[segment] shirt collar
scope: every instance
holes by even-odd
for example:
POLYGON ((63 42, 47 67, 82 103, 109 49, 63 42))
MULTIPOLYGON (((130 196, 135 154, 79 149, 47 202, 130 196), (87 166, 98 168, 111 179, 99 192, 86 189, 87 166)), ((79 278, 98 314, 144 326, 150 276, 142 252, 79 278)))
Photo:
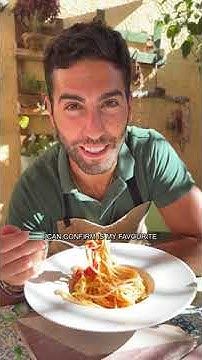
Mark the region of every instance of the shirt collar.
POLYGON ((121 178, 125 182, 133 177, 134 175, 135 160, 127 143, 127 139, 128 135, 126 131, 126 136, 125 141, 122 145, 120 150, 119 153, 116 172, 117 176, 121 178))
POLYGON ((63 193, 69 193, 75 191, 77 191, 76 187, 71 177, 70 167, 68 158, 64 145, 61 144, 60 147, 58 158, 58 169, 60 181, 63 193))

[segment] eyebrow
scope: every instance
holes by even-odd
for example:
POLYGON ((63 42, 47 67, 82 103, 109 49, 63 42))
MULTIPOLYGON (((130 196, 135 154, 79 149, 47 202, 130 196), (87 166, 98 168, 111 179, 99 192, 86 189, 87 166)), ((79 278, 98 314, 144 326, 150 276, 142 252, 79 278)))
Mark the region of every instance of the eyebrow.
MULTIPOLYGON (((63 100, 75 100, 79 101, 83 103, 85 103, 85 98, 83 98, 75 94, 65 93, 64 93, 60 95, 59 99, 59 103, 63 100)), ((110 97, 115 96, 119 96, 123 97, 123 93, 119 90, 118 89, 102 94, 99 98, 99 100, 104 100, 110 97)))
POLYGON ((75 94, 63 93, 64 94, 60 95, 59 99, 59 103, 63 100, 76 100, 84 103, 85 101, 85 99, 75 94))
POLYGON ((115 96, 119 96, 123 97, 123 93, 119 90, 118 89, 108 92, 105 93, 101 95, 99 99, 101 100, 105 100, 107 98, 115 96))

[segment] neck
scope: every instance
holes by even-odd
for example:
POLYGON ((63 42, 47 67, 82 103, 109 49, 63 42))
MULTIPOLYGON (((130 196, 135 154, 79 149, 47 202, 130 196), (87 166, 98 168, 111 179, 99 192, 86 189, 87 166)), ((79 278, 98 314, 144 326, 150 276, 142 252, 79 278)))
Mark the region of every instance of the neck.
POLYGON ((75 183, 82 192, 98 200, 102 200, 108 188, 111 183, 113 178, 113 174, 116 166, 116 164, 108 171, 104 173, 95 175, 86 174, 79 168, 77 164, 70 159, 69 159, 71 171, 73 176, 73 179, 75 183))

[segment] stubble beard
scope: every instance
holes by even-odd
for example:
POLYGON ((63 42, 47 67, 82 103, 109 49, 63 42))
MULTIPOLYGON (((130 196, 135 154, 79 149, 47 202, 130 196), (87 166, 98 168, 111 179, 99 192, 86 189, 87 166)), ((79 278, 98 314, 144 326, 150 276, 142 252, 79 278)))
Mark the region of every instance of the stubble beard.
POLYGON ((82 171, 86 174, 91 175, 95 175, 104 173, 108 171, 116 164, 118 157, 119 152, 122 145, 125 139, 126 130, 127 124, 122 131, 120 136, 116 138, 117 137, 112 137, 108 135, 104 135, 99 139, 95 141, 89 138, 82 139, 72 144, 69 144, 63 135, 59 131, 56 126, 56 132, 58 140, 63 144, 68 155, 69 159, 73 160, 82 171), (108 156, 103 160, 96 160, 91 159, 89 162, 85 161, 83 157, 79 153, 79 149, 78 151, 79 146, 84 145, 109 145, 108 156))
POLYGON ((78 166, 84 173, 91 175, 101 174, 106 172, 108 171, 116 164, 120 148, 124 140, 124 137, 121 142, 121 143, 114 145, 114 146, 110 143, 109 155, 103 160, 92 160, 88 162, 87 163, 79 153, 77 147, 67 147, 66 145, 66 150, 68 155, 78 166))

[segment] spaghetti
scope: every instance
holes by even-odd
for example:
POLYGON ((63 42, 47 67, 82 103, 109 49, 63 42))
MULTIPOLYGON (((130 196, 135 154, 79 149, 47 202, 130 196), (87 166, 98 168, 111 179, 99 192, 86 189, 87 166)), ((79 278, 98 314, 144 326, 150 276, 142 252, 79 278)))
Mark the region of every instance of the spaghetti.
POLYGON ((110 253, 110 244, 109 240, 102 240, 92 240, 85 243, 86 254, 89 266, 85 269, 79 268, 75 268, 69 280, 65 279, 68 283, 67 290, 57 290, 55 293, 61 295, 64 300, 69 300, 82 305, 96 305, 108 308, 121 308, 129 306, 141 301, 148 296, 146 285, 143 279, 137 270, 133 267, 122 265, 117 265, 113 260, 110 253))

